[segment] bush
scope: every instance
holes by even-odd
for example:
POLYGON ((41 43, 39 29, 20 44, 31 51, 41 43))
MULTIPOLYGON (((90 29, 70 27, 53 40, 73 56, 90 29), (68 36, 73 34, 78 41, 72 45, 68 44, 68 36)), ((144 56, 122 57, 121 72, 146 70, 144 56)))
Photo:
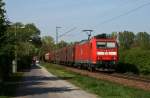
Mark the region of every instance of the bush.
POLYGON ((0 75, 2 80, 7 80, 11 75, 12 73, 11 69, 12 71, 11 62, 11 58, 6 55, 0 55, 0 75))
POLYGON ((20 71, 26 69, 30 69, 32 61, 32 57, 30 56, 23 56, 19 58, 18 63, 17 70, 20 71))
POLYGON ((117 70, 121 69, 125 72, 141 73, 142 74, 150 74, 150 50, 143 50, 139 48, 131 48, 133 49, 125 50, 120 50, 120 59, 119 64, 117 70))

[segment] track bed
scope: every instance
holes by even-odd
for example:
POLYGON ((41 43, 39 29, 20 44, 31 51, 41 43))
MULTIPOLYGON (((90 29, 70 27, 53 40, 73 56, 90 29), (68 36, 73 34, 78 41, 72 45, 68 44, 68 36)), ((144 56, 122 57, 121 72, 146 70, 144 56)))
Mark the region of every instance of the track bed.
POLYGON ((71 67, 63 66, 65 69, 78 73, 82 75, 83 75, 95 78, 97 79, 110 81, 112 82, 121 84, 125 86, 130 86, 132 87, 141 89, 150 91, 150 79, 137 76, 130 75, 126 75, 117 73, 109 73, 94 71, 96 72, 90 72, 86 70, 83 70, 71 67))

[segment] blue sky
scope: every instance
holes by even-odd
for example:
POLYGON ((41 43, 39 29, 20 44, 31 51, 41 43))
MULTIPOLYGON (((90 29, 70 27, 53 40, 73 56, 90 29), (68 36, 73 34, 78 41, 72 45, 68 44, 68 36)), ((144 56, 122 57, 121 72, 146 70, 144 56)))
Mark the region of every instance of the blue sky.
POLYGON ((54 37, 55 36, 56 26, 61 26, 62 28, 58 30, 60 35, 65 32, 75 27, 76 27, 76 29, 65 36, 64 36, 59 40, 64 40, 69 42, 72 41, 78 41, 87 38, 87 36, 85 33, 81 32, 81 30, 86 29, 92 29, 94 30, 93 35, 99 34, 102 33, 110 33, 116 31, 116 32, 121 31, 127 30, 136 32, 141 31, 145 31, 150 32, 150 5, 145 6, 140 9, 129 14, 112 21, 108 21, 107 23, 103 24, 103 22, 127 12, 142 5, 150 2, 150 0, 5 0, 8 19, 13 22, 34 23, 41 31, 41 36, 49 35, 54 37))

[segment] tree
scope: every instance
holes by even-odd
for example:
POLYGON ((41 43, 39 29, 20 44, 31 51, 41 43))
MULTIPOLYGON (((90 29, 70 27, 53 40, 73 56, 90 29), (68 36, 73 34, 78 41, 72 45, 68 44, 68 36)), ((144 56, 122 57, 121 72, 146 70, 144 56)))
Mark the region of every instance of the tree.
POLYGON ((112 32, 111 37, 112 37, 117 39, 117 32, 112 32))
POLYGON ((136 37, 136 41, 137 45, 143 49, 149 49, 150 47, 150 35, 146 32, 141 32, 137 33, 136 37))
POLYGON ((31 40, 31 39, 36 37, 40 35, 40 31, 33 23, 31 24, 27 24, 25 25, 19 22, 15 23, 12 23, 9 28, 8 31, 10 33, 15 34, 17 35, 15 35, 17 39, 15 40, 25 42, 31 40))
POLYGON ((42 37, 42 47, 45 48, 45 52, 48 52, 53 50, 54 48, 54 39, 50 36, 46 36, 42 37))
POLYGON ((11 62, 6 60, 8 59, 10 54, 7 53, 8 49, 7 51, 7 47, 9 50, 10 46, 10 45, 5 44, 7 43, 7 36, 6 32, 7 28, 8 24, 7 26, 8 22, 5 15, 6 12, 4 6, 5 6, 5 2, 4 4, 3 0, 0 0, 0 80, 2 78, 3 79, 6 75, 6 79, 7 77, 9 72, 7 71, 9 71, 6 67, 6 65, 10 65, 8 64, 11 62))
POLYGON ((5 15, 6 12, 5 11, 4 7, 5 3, 1 0, 0 1, 0 40, 1 42, 4 38, 4 34, 6 30, 7 25, 7 21, 5 15))
POLYGON ((1 41, 0 46, 1 48, 1 44, 2 46, 4 39, 5 41, 6 35, 5 35, 7 27, 7 22, 5 14, 6 12, 4 8, 5 3, 1 0, 0 1, 0 43, 1 41))
POLYGON ((125 31, 123 32, 119 32, 119 41, 120 47, 124 49, 128 49, 131 48, 132 44, 133 45, 135 38, 135 36, 133 32, 125 31))
POLYGON ((43 54, 47 54, 46 53, 54 50, 55 48, 54 39, 50 36, 46 36, 42 37, 42 45, 39 51, 39 56, 41 57, 45 55, 43 54))
POLYGON ((0 81, 2 76, 3 80, 5 77, 7 80, 11 73, 12 64, 12 60, 15 58, 15 54, 16 54, 18 59, 17 60, 19 65, 30 65, 31 58, 34 53, 35 55, 35 49, 36 51, 35 45, 38 46, 39 46, 39 43, 41 43, 40 35, 40 31, 35 25, 31 23, 32 24, 27 24, 25 25, 19 22, 15 23, 11 23, 7 21, 5 14, 6 12, 4 8, 5 2, 4 4, 3 0, 0 0, 0 81), (30 42, 31 40, 32 42, 32 43, 30 42))
MULTIPOLYGON (((12 46, 10 50, 12 51, 12 59, 10 60, 15 59, 14 55, 17 55, 18 67, 20 67, 20 69, 24 68, 26 66, 30 65, 31 61, 33 55, 37 55, 38 46, 41 46, 38 44, 41 44, 41 40, 39 34, 40 34, 40 30, 33 24, 23 24, 19 22, 15 23, 11 23, 8 28, 7 31, 7 41, 8 45, 12 46)), ((6 48, 7 50, 7 47, 6 48)))
POLYGON ((62 40, 57 44, 57 48, 62 48, 68 45, 68 43, 62 40))

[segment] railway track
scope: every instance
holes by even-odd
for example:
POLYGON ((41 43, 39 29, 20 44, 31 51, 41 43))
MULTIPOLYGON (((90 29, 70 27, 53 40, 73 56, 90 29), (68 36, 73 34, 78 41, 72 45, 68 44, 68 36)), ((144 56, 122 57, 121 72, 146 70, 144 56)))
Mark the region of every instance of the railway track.
POLYGON ((104 80, 120 84, 122 85, 136 88, 150 91, 150 79, 148 78, 141 77, 136 75, 130 75, 115 73, 107 73, 98 71, 94 72, 90 72, 86 70, 83 70, 71 67, 65 66, 63 66, 65 69, 78 73, 82 75, 83 75, 91 77, 102 80, 104 80))
POLYGON ((133 80, 139 81, 146 82, 150 83, 150 76, 149 78, 147 77, 137 75, 133 74, 129 74, 125 73, 126 74, 121 73, 117 73, 113 71, 111 72, 106 72, 108 71, 104 72, 106 71, 97 70, 96 72, 100 74, 110 75, 111 76, 121 78, 133 80))
POLYGON ((129 75, 125 74, 113 73, 114 74, 109 74, 112 76, 121 78, 134 80, 139 81, 150 83, 150 78, 146 78, 141 76, 135 75, 129 75))

